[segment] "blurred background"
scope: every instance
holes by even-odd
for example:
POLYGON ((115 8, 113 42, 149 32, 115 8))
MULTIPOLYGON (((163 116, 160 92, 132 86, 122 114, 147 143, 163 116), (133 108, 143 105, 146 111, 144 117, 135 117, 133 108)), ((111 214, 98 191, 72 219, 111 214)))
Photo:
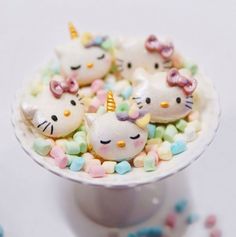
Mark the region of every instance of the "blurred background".
MULTIPOLYGON (((202 219, 208 214, 213 213, 219 217, 219 226, 223 232, 223 236, 232 237, 236 231, 235 219, 236 213, 236 157, 235 153, 236 137, 236 77, 235 73, 236 57, 236 5, 235 0, 181 0, 177 1, 165 0, 76 0, 53 0, 49 1, 15 0, 8 1, 0 0, 0 7, 0 129, 1 133, 0 144, 0 224, 4 228, 7 237, 37 237, 41 236, 74 237, 92 237, 125 236, 141 227, 159 224, 162 215, 166 214, 178 199, 185 198, 189 200, 192 209, 199 214, 202 219), (100 32, 109 34, 146 36, 151 33, 170 36, 179 50, 200 65, 208 76, 212 79, 221 97, 222 115, 221 126, 213 143, 200 160, 181 173, 170 178, 166 181, 170 190, 163 205, 161 212, 150 220, 138 226, 120 230, 108 230, 91 222, 81 214, 71 194, 72 184, 42 169, 23 152, 14 136, 13 129, 10 121, 12 104, 16 90, 21 86, 22 80, 52 53, 55 46, 69 40, 67 25, 68 21, 73 21, 80 31, 100 32)), ((200 220, 196 225, 183 228, 180 237, 209 236, 204 229, 200 220)))

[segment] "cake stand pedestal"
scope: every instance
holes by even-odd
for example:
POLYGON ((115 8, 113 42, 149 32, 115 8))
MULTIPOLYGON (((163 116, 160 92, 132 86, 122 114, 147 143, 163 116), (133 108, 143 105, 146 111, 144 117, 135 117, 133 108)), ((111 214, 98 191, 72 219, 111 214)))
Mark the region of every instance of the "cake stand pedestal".
POLYGON ((99 186, 87 185, 83 185, 79 184, 75 186, 75 192, 76 198, 81 209, 85 214, 87 216, 95 222, 102 225, 109 227, 123 227, 128 226, 142 222, 146 220, 150 217, 155 214, 161 203, 163 199, 165 188, 163 182, 159 182, 138 186, 139 187, 110 188, 99 186))

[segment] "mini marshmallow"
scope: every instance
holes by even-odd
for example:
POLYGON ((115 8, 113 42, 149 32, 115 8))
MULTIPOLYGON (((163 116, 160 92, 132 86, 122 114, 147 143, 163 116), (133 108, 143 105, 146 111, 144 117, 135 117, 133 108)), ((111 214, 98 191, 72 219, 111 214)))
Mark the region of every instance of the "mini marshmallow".
POLYGON ((100 100, 96 97, 94 97, 91 101, 90 106, 89 104, 88 112, 93 113, 95 113, 101 104, 100 100))
POLYGON ((91 90, 94 92, 96 92, 100 90, 104 87, 104 81, 100 79, 96 79, 98 80, 94 80, 91 85, 91 90))
POLYGON ((151 139, 155 137, 156 130, 156 126, 153 124, 148 124, 147 129, 148 127, 148 138, 151 139))
POLYGON ((129 99, 130 95, 131 97, 132 91, 132 86, 128 85, 130 86, 128 86, 125 88, 124 89, 123 91, 122 89, 121 96, 125 99, 129 99))
POLYGON ((75 157, 77 158, 72 158, 71 163, 69 169, 73 171, 80 171, 83 167, 85 163, 85 159, 81 157, 75 157))
POLYGON ((165 129, 165 127, 163 126, 158 126, 156 127, 155 138, 158 138, 162 139, 164 135, 165 129))
POLYGON ((96 178, 100 178, 105 176, 105 169, 100 165, 98 165, 94 164, 96 165, 91 165, 89 168, 88 173, 89 173, 91 177, 96 178))
POLYGON ((192 112, 187 116, 187 120, 190 122, 196 120, 198 120, 200 116, 199 117, 199 112, 198 111, 194 111, 192 112))
POLYGON ((103 106, 99 106, 99 107, 96 113, 100 115, 104 114, 106 111, 105 107, 103 106))
POLYGON ((139 168, 144 167, 144 159, 146 155, 145 152, 142 152, 134 158, 133 163, 134 167, 139 168))
POLYGON ((117 83, 115 85, 114 90, 116 93, 117 94, 121 94, 124 89, 129 86, 130 86, 129 82, 126 80, 119 80, 121 81, 117 81, 117 83))
POLYGON ((60 147, 65 151, 66 150, 65 145, 65 143, 68 141, 65 139, 59 139, 55 141, 55 145, 60 147))
POLYGON ((94 92, 91 90, 91 87, 82 87, 84 88, 80 88, 79 93, 80 91, 80 96, 82 97, 86 97, 84 98, 88 97, 86 98, 91 97, 92 97, 94 92))
POLYGON ((66 168, 66 167, 68 163, 68 159, 65 155, 64 157, 58 156, 59 157, 55 157, 54 159, 56 166, 57 166, 62 169, 66 168))
POLYGON ((76 141, 80 141, 81 139, 81 138, 85 140, 86 138, 86 132, 84 131, 79 131, 77 132, 73 135, 73 139, 76 141))
POLYGON ((159 161, 158 152, 153 150, 152 150, 148 152, 148 156, 150 156, 154 158, 157 165, 159 161))
POLYGON ((82 153, 82 157, 87 161, 93 159, 94 159, 94 157, 91 153, 87 152, 83 154, 82 153))
POLYGON ((104 161, 102 165, 102 166, 107 174, 111 174, 115 172, 115 167, 117 163, 118 162, 112 161, 104 161))
POLYGON ((170 144, 168 143, 163 142, 163 145, 162 143, 161 147, 158 148, 158 155, 161 161, 162 160, 167 161, 171 159, 172 157, 172 153, 170 149, 170 144))
POLYGON ((63 149, 59 146, 55 146, 51 149, 50 154, 50 156, 55 159, 57 158, 61 159, 59 158, 63 158, 65 157, 65 153, 63 149))
POLYGON ((186 142, 186 138, 184 134, 180 133, 176 134, 174 138, 174 142, 178 141, 182 141, 186 142))
POLYGON ((183 140, 179 140, 171 144, 171 151, 173 155, 175 155, 179 154, 183 152, 187 149, 186 144, 183 140))
POLYGON ((156 145, 160 146, 162 144, 162 140, 159 138, 152 138, 154 139, 149 139, 147 142, 148 145, 156 145))
POLYGON ((190 142, 196 139, 197 135, 196 131, 194 126, 190 124, 189 123, 185 129, 184 135, 185 135, 187 143, 188 142, 190 142))
POLYGON ((160 146, 156 144, 147 144, 145 147, 145 152, 147 153, 153 150, 153 151, 157 151, 160 146))
POLYGON ((48 155, 52 147, 52 145, 50 141, 48 140, 46 140, 42 138, 37 138, 34 140, 33 147, 34 151, 38 153, 39 155, 46 156, 48 155))
POLYGON ((190 125, 194 127, 196 132, 202 131, 201 130, 201 124, 199 120, 196 120, 189 122, 189 126, 190 125))
POLYGON ((165 138, 163 139, 170 142, 174 142, 174 137, 178 132, 175 126, 171 124, 170 124, 166 127, 163 137, 165 138))
POLYGON ((105 104, 106 101, 107 91, 103 90, 101 90, 97 91, 97 95, 96 93, 98 100, 99 100, 101 104, 105 104))
POLYGON ((72 155, 76 155, 80 153, 81 152, 80 149, 80 144, 79 146, 78 142, 74 141, 67 141, 65 145, 66 150, 66 154, 72 155))
POLYGON ((181 119, 177 121, 175 125, 176 127, 179 131, 184 132, 185 129, 187 125, 187 122, 183 119, 181 119))
POLYGON ((155 171, 156 169, 156 160, 154 156, 150 155, 148 155, 144 160, 144 170, 147 172, 155 171))
POLYGON ((101 161, 99 159, 95 159, 87 160, 85 158, 85 164, 83 168, 84 168, 85 172, 89 172, 90 167, 94 165, 101 165, 101 161))
POLYGON ((131 166, 128 161, 123 161, 119 162, 115 167, 115 171, 119 174, 122 175, 131 171, 131 166))

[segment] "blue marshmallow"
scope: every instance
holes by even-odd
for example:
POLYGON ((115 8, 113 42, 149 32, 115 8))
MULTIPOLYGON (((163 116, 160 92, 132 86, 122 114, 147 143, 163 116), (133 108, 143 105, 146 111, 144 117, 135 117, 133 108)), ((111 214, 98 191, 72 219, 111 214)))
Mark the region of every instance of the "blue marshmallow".
POLYGON ((121 93, 121 95, 124 99, 128 99, 131 95, 132 93, 132 87, 131 86, 127 86, 121 93))
POLYGON ((156 130, 156 126, 152 124, 148 124, 147 129, 148 127, 148 138, 151 139, 155 137, 156 130))
POLYGON ((181 140, 178 140, 172 144, 171 145, 171 151, 173 155, 176 155, 181 153, 185 151, 187 148, 185 141, 181 140))
POLYGON ((115 170, 118 174, 122 175, 131 171, 131 166, 128 161, 122 161, 115 166, 115 170))
POLYGON ((72 157, 71 162, 69 169, 70 167, 70 170, 75 171, 80 171, 83 167, 85 163, 85 159, 81 157, 75 157, 77 158, 73 158, 72 157))

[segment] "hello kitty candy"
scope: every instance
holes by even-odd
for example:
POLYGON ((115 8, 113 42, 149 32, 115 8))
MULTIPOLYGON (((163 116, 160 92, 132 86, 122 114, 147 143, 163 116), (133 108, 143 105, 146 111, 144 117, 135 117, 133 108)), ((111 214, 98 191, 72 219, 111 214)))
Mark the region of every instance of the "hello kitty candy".
POLYGON ((123 79, 132 80, 132 75, 137 68, 141 67, 145 69, 150 73, 161 71, 165 71, 169 69, 173 66, 172 57, 174 54, 174 46, 168 42, 162 43, 156 36, 152 35, 147 38, 148 39, 142 40, 136 40, 138 39, 130 40, 124 40, 119 43, 118 44, 116 52, 116 60, 117 68, 120 74, 123 79))
POLYGON ((134 74, 133 81, 134 90, 133 97, 139 107, 140 111, 148 111, 151 115, 151 122, 166 123, 175 121, 188 115, 192 110, 194 101, 193 98, 193 93, 197 86, 197 81, 192 78, 188 78, 184 76, 176 69, 172 69, 168 72, 160 72, 152 75, 148 73, 143 69, 137 69, 134 74))
POLYGON ((116 106, 111 92, 108 92, 107 103, 107 112, 101 115, 89 114, 86 115, 86 119, 88 127, 89 133, 89 141, 92 146, 95 153, 101 157, 106 160, 112 160, 117 161, 128 160, 132 159, 136 155, 140 153, 143 149, 147 140, 147 131, 146 127, 148 123, 150 118, 149 113, 141 117, 132 113, 129 117, 128 113, 122 112, 115 112, 116 106))
POLYGON ((79 39, 79 36, 74 26, 71 23, 69 26, 71 37, 71 42, 63 46, 56 48, 56 53, 60 63, 61 71, 62 75, 66 77, 71 77, 71 76, 75 77, 80 86, 87 85, 91 84, 94 80, 104 78, 111 68, 112 58, 109 52, 105 51, 101 46, 101 43, 107 38, 103 37, 99 37, 99 40, 95 38, 90 40, 92 41, 86 45, 83 45, 79 39))
POLYGON ((65 82, 63 81, 52 80, 50 83, 50 87, 47 86, 40 92, 36 98, 30 98, 24 99, 21 105, 22 111, 25 116, 38 131, 40 133, 48 137, 56 138, 63 137, 67 136, 78 128, 82 122, 84 115, 84 107, 81 101, 81 99, 78 93, 78 87, 73 79, 65 82))

